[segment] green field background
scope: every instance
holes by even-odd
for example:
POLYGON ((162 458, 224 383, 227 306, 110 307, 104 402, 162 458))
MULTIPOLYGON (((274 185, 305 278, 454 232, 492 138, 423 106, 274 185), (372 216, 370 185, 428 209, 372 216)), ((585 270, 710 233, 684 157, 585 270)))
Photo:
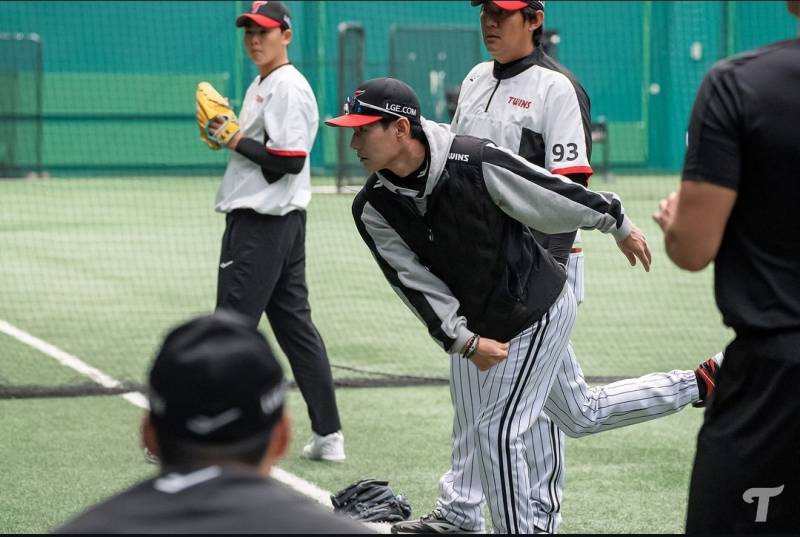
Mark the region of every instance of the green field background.
MULTIPOLYGON (((3 253, 0 275, 0 318, 89 361, 119 379, 139 380, 160 337, 169 327, 194 314, 210 311, 214 306, 219 245, 225 219, 211 209, 216 178, 96 179, 0 182, 4 209, 0 217, 0 249, 3 253)), ((675 268, 664 255, 661 236, 648 216, 676 184, 674 176, 620 177, 615 183, 594 185, 596 189, 611 188, 621 194, 628 212, 651 239, 653 266, 650 273, 629 265, 610 237, 594 232, 584 232, 587 297, 574 336, 575 346, 588 376, 631 375, 671 366, 687 367, 720 348, 729 337, 713 304, 710 269, 694 275, 675 268)), ((307 240, 307 271, 313 314, 334 363, 392 373, 443 376, 446 372, 446 359, 415 318, 392 292, 357 234, 350 215, 351 194, 316 194, 309 209, 307 240)))
MULTIPOLYGON (((0 6, 0 111, 6 126, 0 133, 0 319, 69 353, 121 381, 141 383, 160 340, 173 325, 214 308, 219 247, 225 219, 211 209, 226 155, 200 145, 194 118, 194 88, 201 79, 214 83, 237 107, 254 73, 232 20, 250 4, 242 1, 182 2, 3 2, 0 6), (14 37, 36 33, 42 50, 41 111, 36 109, 36 44, 14 37), (42 180, 4 179, 41 171, 42 180), (40 128, 42 163, 36 160, 40 128)), ((651 273, 629 266, 609 236, 585 231, 586 301, 580 308, 573 343, 584 372, 594 381, 694 366, 731 340, 713 301, 712 267, 694 274, 678 270, 665 255, 662 235, 650 217, 660 200, 677 187, 690 106, 704 73, 718 60, 744 50, 798 35, 798 23, 786 13, 785 2, 662 1, 548 1, 546 27, 559 32, 558 58, 577 75, 592 97, 593 120, 607 120, 611 183, 596 173, 591 188, 619 192, 630 215, 647 235, 654 255, 651 273)), ((0 399, 0 533, 44 533, 88 505, 154 472, 143 460, 137 438, 141 411, 117 396, 0 399)), ((479 40, 477 11, 466 2, 289 1, 297 30, 289 55, 315 88, 321 119, 342 109, 338 86, 356 87, 353 67, 339 68, 338 27, 343 21, 361 25, 365 32, 364 78, 402 74, 419 92, 425 116, 447 122, 444 91, 459 83, 472 63, 487 56, 479 40)), ((353 191, 336 194, 316 192, 308 211, 307 274, 314 319, 326 343, 336 380, 368 379, 387 374, 447 378, 447 358, 385 282, 354 227, 350 213, 353 191)), ((702 410, 689 409, 663 419, 567 443, 567 483, 563 508, 565 533, 682 533, 688 482, 702 410)), ((410 499, 416 517, 433 507, 438 479, 448 466, 452 412, 447 385, 337 390, 347 443, 348 462, 335 466, 307 462, 298 455, 310 432, 304 404, 296 391, 289 393, 296 440, 282 467, 332 492, 364 477, 384 478, 410 499)), ((0 332, 0 394, 29 388, 62 389, 86 384, 87 379, 32 347, 0 332)), ((315 186, 330 187, 337 162, 337 130, 321 128, 311 155, 315 186)), ((604 146, 595 144, 593 165, 600 170, 604 146)))
MULTIPOLYGON (((245 90, 256 74, 242 47, 242 31, 233 25, 237 15, 249 9, 250 1, 206 1, 201 8, 177 1, 143 3, 125 0, 112 2, 6 1, 0 8, 0 35, 36 34, 41 42, 42 74, 43 169, 52 175, 196 174, 224 167, 224 154, 198 150, 193 96, 197 82, 207 80, 229 97, 238 111, 245 90), (213 21, 213 36, 202 32, 213 21)), ((745 50, 798 35, 797 21, 787 13, 784 1, 573 1, 547 3, 545 27, 561 36, 554 55, 577 76, 592 98, 592 119, 608 121, 611 163, 618 168, 677 172, 683 161, 685 129, 694 95, 706 70, 716 61, 745 50)), ((359 84, 350 56, 344 69, 340 68, 339 25, 346 22, 364 28, 363 77, 396 76, 404 78, 419 94, 424 116, 439 121, 449 121, 444 93, 458 86, 473 64, 486 57, 478 28, 478 10, 465 1, 287 1, 293 15, 295 33, 289 57, 307 77, 317 97, 321 118, 338 114, 344 101, 338 85, 348 94, 359 84)), ((36 69, 34 48, 0 38, 0 111, 0 115, 35 114, 33 79, 24 76, 36 69)), ((0 133, 0 177, 9 165, 15 172, 36 169, 32 122, 20 119, 0 133)), ((335 129, 321 129, 311 156, 312 166, 322 174, 333 174, 337 164, 335 129)))

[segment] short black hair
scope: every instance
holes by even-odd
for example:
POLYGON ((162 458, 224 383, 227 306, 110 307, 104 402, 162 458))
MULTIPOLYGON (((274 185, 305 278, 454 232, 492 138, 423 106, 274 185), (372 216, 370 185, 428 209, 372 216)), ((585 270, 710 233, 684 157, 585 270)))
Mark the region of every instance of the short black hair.
POLYGON ((228 443, 201 443, 176 437, 159 427, 154 427, 159 450, 159 458, 163 466, 199 466, 222 463, 237 463, 249 466, 258 466, 266 454, 271 438, 274 427, 241 440, 228 443))
MULTIPOLYGON (((535 19, 536 15, 536 11, 540 11, 542 10, 537 10, 531 7, 526 7, 522 9, 522 14, 525 21, 531 21, 535 19)), ((544 24, 543 24, 533 31, 532 40, 534 45, 537 47, 540 45, 544 24)))
MULTIPOLYGON (((410 130, 411 138, 420 142, 427 145, 427 138, 426 138, 421 124, 412 122, 410 120, 410 130)), ((385 130, 392 124, 400 118, 394 117, 383 117, 379 122, 380 126, 385 130)))

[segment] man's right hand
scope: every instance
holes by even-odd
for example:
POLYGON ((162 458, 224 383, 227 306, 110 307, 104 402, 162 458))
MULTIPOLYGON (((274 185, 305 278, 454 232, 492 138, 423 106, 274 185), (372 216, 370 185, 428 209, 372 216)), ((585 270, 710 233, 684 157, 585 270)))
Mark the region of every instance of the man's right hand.
POLYGON ((481 371, 485 371, 489 369, 507 358, 509 345, 510 344, 497 341, 489 338, 481 337, 479 341, 478 346, 473 355, 469 358, 481 371))
POLYGON ((644 235, 638 227, 632 226, 631 232, 626 238, 621 241, 617 242, 618 247, 625 255, 628 259, 631 266, 635 266, 638 258, 646 272, 649 272, 652 257, 644 235))

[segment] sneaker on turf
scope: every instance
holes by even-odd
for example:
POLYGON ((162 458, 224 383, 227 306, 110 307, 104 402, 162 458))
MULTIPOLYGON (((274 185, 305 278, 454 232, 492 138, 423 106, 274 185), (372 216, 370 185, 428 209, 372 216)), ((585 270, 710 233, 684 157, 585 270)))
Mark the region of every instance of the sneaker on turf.
POLYGON ((395 523, 391 528, 391 533, 396 534, 428 534, 437 533, 448 534, 455 533, 478 534, 484 532, 477 530, 470 530, 462 528, 446 520, 441 510, 437 508, 430 513, 417 520, 395 523))
POLYGON ((724 353, 720 352, 700 364, 695 371, 698 387, 700 394, 700 399, 692 404, 695 407, 704 407, 715 391, 716 377, 720 366, 724 358, 724 353))
POLYGON ((312 431, 312 438, 308 444, 304 446, 302 454, 306 459, 333 462, 343 462, 345 459, 344 442, 343 432, 339 431, 323 436, 318 435, 312 431))

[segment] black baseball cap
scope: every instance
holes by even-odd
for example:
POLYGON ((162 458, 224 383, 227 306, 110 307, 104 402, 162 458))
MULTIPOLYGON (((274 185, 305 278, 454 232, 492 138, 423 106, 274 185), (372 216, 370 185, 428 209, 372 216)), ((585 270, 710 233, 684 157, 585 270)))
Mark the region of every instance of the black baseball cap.
POLYGON ((391 118, 405 117, 413 124, 420 124, 420 106, 419 101, 413 89, 405 83, 395 78, 377 78, 365 82, 356 89, 351 97, 348 97, 344 106, 344 115, 324 121, 326 125, 337 127, 358 127, 373 123, 385 118, 391 118))
POLYGON ((222 444, 235 442, 269 432, 281 415, 284 403, 285 389, 281 367, 275 358, 267 341, 250 320, 237 313, 226 311, 218 311, 213 314, 198 317, 173 329, 166 337, 149 373, 149 398, 151 419, 157 431, 173 437, 200 443, 222 444))
POLYGON ((290 10, 281 2, 276 0, 270 0, 268 1, 252 1, 250 12, 240 15, 236 20, 236 27, 243 27, 250 21, 263 28, 275 28, 280 27, 284 29, 292 29, 290 10))
POLYGON ((486 1, 490 1, 501 9, 508 11, 517 11, 529 7, 533 8, 535 10, 544 10, 545 4, 545 0, 527 0, 523 1, 507 0, 471 0, 471 6, 483 5, 486 1))

